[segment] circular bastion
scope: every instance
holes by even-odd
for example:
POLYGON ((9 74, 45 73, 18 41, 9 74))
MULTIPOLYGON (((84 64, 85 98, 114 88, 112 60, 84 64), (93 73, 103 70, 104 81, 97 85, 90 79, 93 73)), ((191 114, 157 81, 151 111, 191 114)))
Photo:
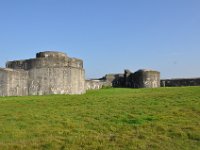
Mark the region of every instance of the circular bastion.
POLYGON ((140 87, 145 88, 153 88, 160 87, 160 72, 154 70, 142 69, 140 70, 139 70, 136 72, 138 79, 140 87))

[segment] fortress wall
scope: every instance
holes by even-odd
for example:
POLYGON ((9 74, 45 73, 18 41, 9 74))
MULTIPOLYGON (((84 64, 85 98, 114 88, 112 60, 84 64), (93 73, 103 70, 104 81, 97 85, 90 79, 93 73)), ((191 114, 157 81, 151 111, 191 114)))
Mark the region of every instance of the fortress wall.
POLYGON ((28 76, 28 72, 26 71, 20 70, 4 69, 0 69, 0 96, 22 96, 28 95, 28 81, 27 83, 28 76))
POLYGON ((49 77, 48 68, 35 68, 30 70, 29 69, 29 74, 28 85, 29 89, 28 90, 29 95, 42 95, 49 94, 49 77))
POLYGON ((66 58, 67 59, 62 59, 62 60, 54 58, 55 59, 45 58, 39 58, 35 59, 22 60, 14 61, 10 61, 6 63, 6 67, 9 68, 16 69, 20 69, 29 70, 35 68, 52 67, 65 67, 63 66, 67 67, 68 65, 68 59, 66 58))
POLYGON ((99 80, 86 80, 85 82, 85 86, 86 90, 94 90, 101 89, 103 86, 103 82, 99 80))
POLYGON ((25 60, 20 60, 16 61, 8 61, 6 64, 6 68, 17 69, 24 69, 25 67, 25 60))
POLYGON ((132 87, 131 84, 131 79, 130 81, 131 74, 133 74, 130 70, 126 69, 125 71, 124 69, 124 87, 132 87))
POLYGON ((29 95, 37 95, 56 94, 80 94, 85 93, 84 84, 84 70, 81 69, 64 67, 60 68, 50 67, 52 68, 35 68, 30 70, 29 73, 29 95))
POLYGON ((9 71, 4 69, 0 69, 0 96, 7 96, 8 95, 7 90, 8 92, 8 78, 7 74, 9 74, 9 72, 13 71, 11 70, 9 71))
POLYGON ((133 74, 134 86, 138 87, 139 88, 153 88, 160 87, 160 73, 158 71, 148 70, 140 70, 138 71, 133 74))
POLYGON ((67 67, 69 63, 70 60, 65 53, 57 52, 45 51, 47 52, 41 52, 36 54, 36 58, 24 60, 9 61, 6 63, 6 67, 9 68, 16 69, 20 69, 29 70, 35 68, 52 67, 67 67))
POLYGON ((102 80, 106 81, 107 85, 109 82, 111 86, 116 87, 123 87, 124 85, 124 81, 125 83, 124 78, 124 74, 108 74, 104 76, 101 80, 102 80))
POLYGON ((109 82, 112 86, 113 87, 122 87, 139 88, 153 88, 160 87, 160 72, 151 70, 138 70, 138 71, 134 73, 130 72, 132 71, 126 70, 125 69, 124 74, 108 74, 99 80, 109 82))
POLYGON ((162 87, 169 87, 184 86, 200 86, 200 78, 190 78, 186 79, 165 79, 161 80, 161 81, 160 83, 162 87))
POLYGON ((140 88, 153 88, 160 87, 160 73, 158 71, 148 70, 139 70, 134 73, 129 74, 127 77, 125 75, 125 80, 126 82, 125 87, 140 88))
POLYGON ((128 70, 125 70, 124 74, 108 74, 104 77, 98 80, 93 80, 85 81, 85 71, 83 68, 83 61, 79 59, 75 58, 70 58, 64 53, 59 52, 45 51, 36 54, 36 58, 24 60, 9 61, 6 65, 7 69, 0 69, 0 96, 10 96, 33 95, 61 94, 80 94, 84 93, 89 89, 99 89, 104 86, 121 87, 144 88, 152 88, 160 86, 160 73, 156 71, 148 70, 140 70, 134 73, 128 70))
POLYGON ((83 68, 83 61, 79 59, 73 58, 69 58, 69 65, 70 67, 83 68))
POLYGON ((44 52, 40 52, 36 54, 36 58, 48 58, 53 59, 51 58, 63 59, 67 58, 67 54, 63 53, 64 52, 50 51, 46 51, 44 52))
POLYGON ((85 93, 85 72, 83 68, 83 61, 79 59, 75 58, 70 58, 64 53, 58 52, 47 51, 41 52, 36 54, 36 58, 24 60, 9 61, 6 64, 7 69, 0 69, 0 95, 10 96, 14 95, 18 96, 25 95, 35 95, 58 94, 80 94, 85 93))
POLYGON ((74 58, 62 57, 41 57, 34 59, 20 60, 12 61, 8 61, 6 64, 6 68, 16 69, 20 69, 29 70, 35 68, 53 67, 70 67, 83 68, 83 61, 79 59, 74 58))
POLYGON ((69 76, 70 81, 71 89, 70 87, 71 93, 68 94, 82 94, 86 92, 85 87, 85 70, 83 69, 70 67, 69 69, 70 71, 69 70, 70 74, 70 78, 69 76))
POLYGON ((88 90, 96 90, 100 89, 104 87, 112 87, 112 84, 113 83, 109 82, 102 80, 86 80, 85 83, 85 89, 88 90))

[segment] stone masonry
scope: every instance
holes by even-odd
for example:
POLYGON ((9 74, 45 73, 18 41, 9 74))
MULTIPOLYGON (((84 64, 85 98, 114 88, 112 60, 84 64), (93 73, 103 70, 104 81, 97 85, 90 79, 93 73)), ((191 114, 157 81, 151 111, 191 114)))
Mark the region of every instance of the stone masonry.
POLYGON ((82 94, 86 92, 86 90, 96 89, 100 89, 103 87, 113 87, 136 88, 153 88, 169 86, 200 86, 200 78, 182 79, 172 79, 160 80, 160 72, 152 70, 148 70, 144 69, 133 72, 126 70, 122 73, 118 74, 108 74, 103 77, 99 79, 85 80, 85 71, 83 67, 83 62, 81 59, 73 58, 68 57, 65 53, 52 51, 44 51, 36 54, 36 58, 29 59, 23 60, 10 61, 6 63, 6 68, 0 68, 0 96, 16 96, 37 95, 60 94, 82 94))
POLYGON ((24 60, 10 61, 6 63, 6 68, 0 68, 0 96, 15 96, 36 95, 59 94, 80 94, 85 93, 85 72, 83 68, 83 61, 79 59, 75 58, 69 58, 65 53, 57 52, 47 51, 45 52, 41 52, 36 54, 36 58, 24 60))
POLYGON ((173 87, 188 86, 200 86, 200 78, 179 78, 177 79, 162 79, 161 82, 161 86, 164 87, 173 87))
POLYGON ((100 80, 105 82, 108 83, 109 81, 112 86, 113 87, 117 87, 134 88, 155 88, 160 87, 160 72, 152 70, 142 69, 144 70, 139 70, 133 73, 131 71, 127 70, 124 71, 124 74, 108 74, 106 75, 102 78, 100 80))

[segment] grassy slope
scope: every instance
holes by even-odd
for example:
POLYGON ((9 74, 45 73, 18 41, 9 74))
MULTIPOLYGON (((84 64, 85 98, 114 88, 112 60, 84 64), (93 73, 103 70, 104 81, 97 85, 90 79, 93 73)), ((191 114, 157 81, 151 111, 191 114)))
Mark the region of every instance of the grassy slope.
POLYGON ((67 95, 43 96, 17 97, 0 97, 0 149, 92 149, 155 149, 200 149, 200 87, 183 87, 181 88, 169 88, 147 89, 105 89, 98 91, 90 91, 84 95, 73 96, 67 95))

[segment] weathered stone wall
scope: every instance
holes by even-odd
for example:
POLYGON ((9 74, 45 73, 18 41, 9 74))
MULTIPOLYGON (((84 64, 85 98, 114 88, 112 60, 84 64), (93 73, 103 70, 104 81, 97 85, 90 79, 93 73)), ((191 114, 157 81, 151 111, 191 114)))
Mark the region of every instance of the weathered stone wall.
POLYGON ((85 71, 84 69, 72 68, 73 67, 69 68, 70 72, 69 70, 71 78, 71 92, 68 93, 70 94, 82 94, 86 92, 85 85, 85 71))
POLYGON ((29 59, 23 60, 10 61, 6 63, 6 69, 0 68, 0 96, 11 96, 34 95, 59 94, 81 94, 90 89, 99 89, 105 86, 119 87, 142 88, 151 88, 160 87, 160 83, 163 86, 187 86, 200 85, 200 79, 186 79, 164 80, 160 81, 160 74, 158 71, 148 70, 140 70, 134 73, 128 70, 124 70, 124 74, 108 74, 102 78, 98 80, 89 80, 85 81, 85 71, 83 68, 83 61, 76 58, 72 58, 68 57, 65 53, 48 51, 44 52, 36 53, 36 58, 29 59))
POLYGON ((7 62, 6 67, 11 69, 0 69, 0 96, 12 96, 33 95, 59 94, 80 94, 85 93, 85 72, 83 68, 83 61, 79 59, 73 58, 69 58, 66 54, 58 52, 52 52, 46 51, 48 52, 43 52, 36 54, 36 58, 34 59, 23 60, 11 61, 7 62))
POLYGON ((86 80, 85 85, 86 90, 95 90, 100 89, 104 87, 112 87, 112 86, 111 82, 108 82, 104 80, 86 80))
POLYGON ((101 89, 103 85, 103 82, 99 80, 86 80, 85 82, 85 86, 86 90, 92 90, 101 89))
POLYGON ((128 70, 126 70, 125 69, 124 74, 108 74, 104 77, 100 79, 105 81, 110 82, 113 87, 122 87, 139 88, 153 88, 160 87, 160 73, 158 71, 148 70, 140 70, 134 73, 128 70))
POLYGON ((80 94, 85 93, 85 89, 84 84, 85 84, 84 77, 84 70, 82 70, 75 68, 62 67, 60 68, 50 67, 52 68, 35 68, 30 70, 29 73, 29 94, 32 95, 36 95, 55 94, 80 94))
POLYGON ((155 88, 160 87, 160 73, 158 71, 148 70, 140 70, 136 72, 130 76, 130 82, 132 87, 139 88, 155 88))
POLYGON ((100 80, 104 81, 109 85, 113 87, 120 87, 124 86, 124 74, 107 74, 102 78, 100 80))
POLYGON ((124 86, 127 87, 131 87, 131 81, 130 77, 132 73, 130 70, 126 69, 125 71, 124 69, 124 86))
POLYGON ((6 68, 19 69, 29 70, 35 68, 53 67, 68 67, 79 68, 83 68, 83 61, 79 59, 75 58, 71 58, 67 57, 68 56, 63 54, 65 53, 55 52, 41 52, 36 54, 36 58, 35 58, 24 60, 8 61, 6 64, 6 68))
POLYGON ((4 69, 3 69, 0 69, 0 96, 19 96, 28 95, 28 72, 23 70, 4 69))
POLYGON ((161 86, 164 87, 170 87, 185 86, 200 86, 200 78, 187 78, 185 79, 165 79, 161 80, 161 86))

